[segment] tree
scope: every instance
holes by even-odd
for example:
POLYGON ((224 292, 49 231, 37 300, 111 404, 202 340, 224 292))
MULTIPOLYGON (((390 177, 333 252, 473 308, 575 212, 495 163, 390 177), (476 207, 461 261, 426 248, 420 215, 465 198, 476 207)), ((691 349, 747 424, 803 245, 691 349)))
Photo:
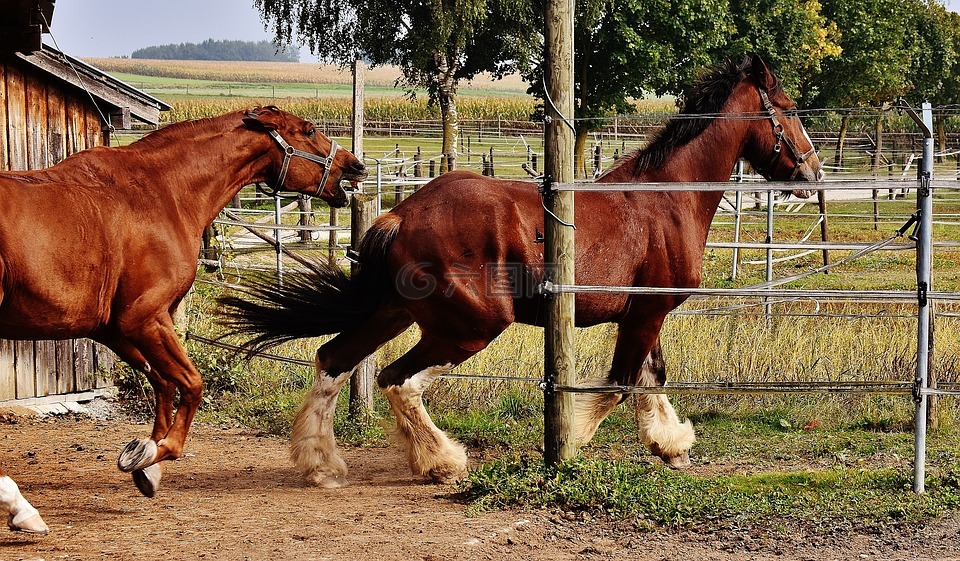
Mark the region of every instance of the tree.
POLYGON ((395 64, 401 68, 406 87, 425 89, 431 101, 439 104, 443 126, 443 153, 447 156, 451 170, 455 166, 456 144, 459 128, 456 107, 457 88, 460 82, 485 71, 500 76, 515 69, 530 57, 530 49, 540 49, 540 36, 530 28, 531 23, 540 19, 533 16, 531 3, 524 0, 460 0, 453 2, 438 0, 254 0, 262 17, 272 27, 278 43, 285 45, 297 36, 316 54, 325 60, 346 64, 362 57, 374 65, 395 64))
MULTIPOLYGON (((906 77, 909 96, 917 102, 928 101, 938 105, 955 104, 960 100, 957 72, 960 62, 958 51, 960 47, 960 15, 948 11, 934 0, 914 0, 916 7, 913 19, 912 32, 905 33, 906 40, 914 44, 915 56, 906 77)), ((935 122, 940 150, 946 150, 946 133, 943 113, 937 113, 935 122)))
POLYGON ((820 72, 822 60, 826 57, 840 55, 839 36, 836 24, 825 17, 819 0, 731 0, 730 9, 736 30, 730 44, 723 47, 728 56, 741 57, 751 53, 758 53, 775 69, 785 88, 799 99, 803 99, 807 90, 813 86, 809 78, 820 72))
MULTIPOLYGON (((903 94, 908 88, 906 77, 917 50, 915 45, 906 40, 912 17, 910 7, 899 0, 823 0, 824 15, 835 23, 840 34, 840 54, 824 58, 820 71, 811 81, 812 86, 807 93, 813 105, 823 107, 872 107, 877 110, 876 129, 878 145, 882 131, 882 110, 884 104, 903 94)), ((837 163, 842 163, 842 148, 849 122, 849 114, 845 111, 841 117, 840 135, 838 140, 837 163)))

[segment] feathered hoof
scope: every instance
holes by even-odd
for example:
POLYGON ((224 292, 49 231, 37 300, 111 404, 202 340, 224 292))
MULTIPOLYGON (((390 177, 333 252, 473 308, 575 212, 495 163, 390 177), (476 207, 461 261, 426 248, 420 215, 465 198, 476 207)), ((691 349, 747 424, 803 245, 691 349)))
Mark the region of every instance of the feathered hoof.
POLYGON ((127 445, 121 453, 118 459, 118 468, 124 472, 132 472, 136 470, 141 470, 154 463, 158 453, 157 443, 149 439, 134 439, 127 445))
POLYGON ((684 469, 692 466, 688 451, 681 454, 673 456, 660 456, 665 465, 673 469, 684 469))
POLYGON ((132 472, 132 477, 135 485, 140 492, 145 496, 149 498, 153 498, 158 490, 162 476, 162 468, 160 463, 156 463, 148 466, 142 469, 137 469, 132 472))
POLYGON ((8 523, 8 528, 12 531, 36 534, 46 534, 50 530, 39 514, 33 511, 33 513, 25 512, 22 520, 17 516, 10 516, 8 523))
POLYGON ((335 489, 345 487, 349 485, 349 482, 345 475, 333 474, 335 475, 325 474, 327 475, 315 474, 317 475, 308 476, 307 479, 308 484, 317 487, 328 489, 335 489))
POLYGON ((439 484, 453 484, 467 478, 468 473, 467 466, 467 458, 466 453, 462 446, 453 445, 447 450, 447 455, 445 459, 431 466, 422 466, 419 471, 421 475, 429 479, 431 482, 439 484))

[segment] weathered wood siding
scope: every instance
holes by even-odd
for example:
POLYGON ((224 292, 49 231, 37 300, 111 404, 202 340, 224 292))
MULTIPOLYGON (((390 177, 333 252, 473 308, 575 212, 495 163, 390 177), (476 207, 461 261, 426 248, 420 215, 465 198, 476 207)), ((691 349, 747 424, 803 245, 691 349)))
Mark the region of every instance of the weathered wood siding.
MULTIPOLYGON (((40 169, 54 165, 72 153, 94 146, 106 144, 107 137, 101 126, 101 118, 87 95, 68 84, 61 83, 25 64, 12 54, 0 54, 0 170, 17 170, 40 169)), ((111 385, 111 381, 97 375, 101 368, 110 369, 115 357, 103 347, 87 339, 65 341, 0 341, 0 401, 15 399, 72 393, 111 385)))

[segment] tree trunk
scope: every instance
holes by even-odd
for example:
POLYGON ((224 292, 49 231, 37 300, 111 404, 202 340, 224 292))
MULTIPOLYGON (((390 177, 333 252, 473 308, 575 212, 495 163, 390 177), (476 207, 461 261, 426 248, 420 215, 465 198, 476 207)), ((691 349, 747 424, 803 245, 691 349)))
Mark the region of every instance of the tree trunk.
POLYGON ((454 79, 455 68, 448 64, 446 58, 442 55, 438 55, 438 86, 437 101, 440 106, 443 132, 442 145, 442 153, 440 173, 456 170, 457 149, 456 144, 459 134, 459 124, 456 106, 456 83, 454 79))
POLYGON ((584 128, 578 128, 576 132, 574 151, 574 176, 577 178, 588 178, 586 163, 587 159, 586 154, 586 146, 588 138, 588 131, 584 128))
POLYGON ((873 164, 873 170, 874 174, 878 174, 883 164, 883 158, 882 154, 883 144, 883 125, 884 117, 882 113, 877 116, 875 124, 876 147, 873 164))
POLYGON ((836 152, 834 160, 838 172, 842 172, 843 158, 843 149, 848 129, 848 124, 849 116, 845 113, 841 119, 841 124, 838 136, 836 152))

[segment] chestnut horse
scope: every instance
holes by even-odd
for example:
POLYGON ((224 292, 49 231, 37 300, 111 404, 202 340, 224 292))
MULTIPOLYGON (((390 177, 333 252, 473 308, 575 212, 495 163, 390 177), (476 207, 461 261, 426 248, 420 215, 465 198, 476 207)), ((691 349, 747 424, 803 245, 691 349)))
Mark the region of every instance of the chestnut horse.
POLYGON ((4 471, 0 466, 0 514, 4 513, 9 517, 7 522, 9 530, 31 533, 46 533, 48 528, 37 510, 22 496, 17 485, 4 471))
POLYGON ((137 487, 148 497, 156 492, 162 472, 159 462, 179 458, 202 393, 202 378, 177 337, 172 316, 195 279, 202 232, 243 186, 260 181, 284 190, 318 196, 333 206, 342 207, 349 201, 339 182, 361 180, 366 176, 363 163, 322 134, 309 122, 272 106, 170 125, 124 147, 98 147, 72 155, 48 170, 0 173, 0 320, 0 339, 59 339, 88 337, 105 345, 134 368, 144 373, 156 392, 156 417, 150 439, 134 439, 121 453, 117 467, 132 474, 137 487), (174 397, 179 391, 179 402, 174 415, 174 397))
MULTIPOLYGON (((292 437, 292 459, 310 482, 325 486, 343 485, 346 467, 337 450, 331 424, 338 391, 360 360, 416 322, 423 334, 415 347, 378 373, 377 383, 388 399, 413 473, 440 482, 458 479, 466 473, 466 450, 436 427, 424 409, 421 394, 436 377, 480 351, 513 322, 543 325, 544 307, 535 287, 543 280, 543 248, 537 240, 544 227, 544 212, 536 185, 526 182, 499 180, 461 171, 441 175, 377 220, 359 244, 359 275, 349 279, 339 268, 318 266, 300 278, 288 274, 281 285, 262 279, 247 290, 267 305, 232 297, 223 298, 230 328, 253 336, 246 345, 255 350, 303 336, 340 333, 316 352, 317 380, 296 417, 292 437)), ((680 115, 672 119, 646 148, 624 158, 598 181, 609 182, 727 181, 737 160, 743 157, 770 179, 822 180, 821 164, 789 98, 761 58, 755 57, 714 69, 694 86, 680 115)), ((723 193, 717 192, 629 192, 614 190, 576 194, 576 282, 586 285, 698 287, 707 233, 723 193)), ((614 321, 619 329, 611 370, 593 384, 627 385, 664 383, 644 361, 655 346, 665 315, 684 301, 685 296, 578 294, 574 316, 579 327, 614 321)), ((665 395, 642 396, 641 434, 653 453, 677 468, 687 464, 694 434, 691 422, 681 422, 665 395)), ((601 421, 624 397, 619 394, 580 394, 577 400, 576 432, 579 443, 589 442, 601 421)))

